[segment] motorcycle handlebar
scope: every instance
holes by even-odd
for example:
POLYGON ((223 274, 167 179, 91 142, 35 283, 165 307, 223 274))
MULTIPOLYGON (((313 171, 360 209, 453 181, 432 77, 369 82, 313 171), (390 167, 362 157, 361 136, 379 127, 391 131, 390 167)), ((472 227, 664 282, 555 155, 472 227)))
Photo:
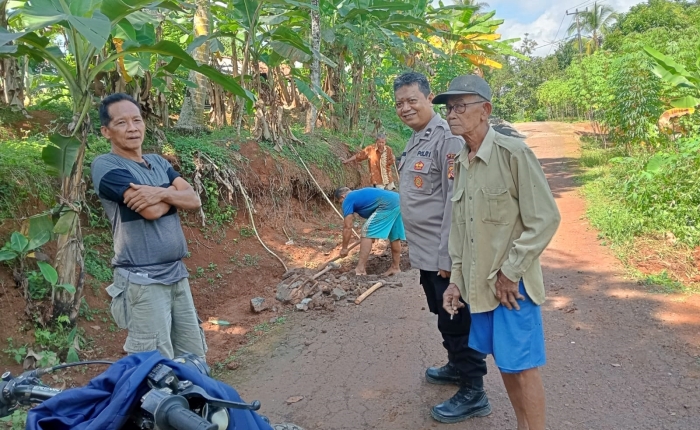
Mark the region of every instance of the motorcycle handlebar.
POLYGON ((167 412, 165 418, 168 424, 177 430, 218 430, 218 425, 210 422, 186 408, 180 405, 173 405, 167 412))
POLYGON ((18 403, 25 405, 29 405, 33 403, 39 403, 49 399, 62 392, 53 388, 41 385, 36 385, 31 383, 27 385, 18 385, 15 379, 10 381, 4 381, 0 382, 0 403, 8 407, 12 407, 18 403))

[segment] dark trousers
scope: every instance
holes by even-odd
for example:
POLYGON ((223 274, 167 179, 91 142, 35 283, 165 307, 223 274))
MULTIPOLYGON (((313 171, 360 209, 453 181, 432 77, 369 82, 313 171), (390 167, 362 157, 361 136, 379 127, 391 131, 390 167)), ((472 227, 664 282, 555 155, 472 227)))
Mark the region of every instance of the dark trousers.
POLYGON ((450 315, 443 307, 443 295, 449 284, 449 279, 440 277, 437 272, 420 270, 420 282, 424 289, 427 298, 428 308, 431 312, 438 315, 438 329, 443 338, 443 346, 447 350, 449 362, 457 368, 463 378, 481 378, 488 372, 485 360, 486 355, 468 347, 471 322, 470 312, 464 307, 450 321, 450 315))

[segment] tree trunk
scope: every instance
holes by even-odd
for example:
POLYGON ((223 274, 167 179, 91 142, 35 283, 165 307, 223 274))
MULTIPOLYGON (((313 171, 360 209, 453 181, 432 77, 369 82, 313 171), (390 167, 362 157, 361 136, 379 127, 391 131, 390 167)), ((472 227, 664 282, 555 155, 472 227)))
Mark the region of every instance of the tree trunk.
POLYGON ((277 78, 276 80, 282 97, 286 106, 291 106, 294 101, 288 89, 288 84, 287 79, 279 66, 274 67, 274 72, 277 78))
MULTIPOLYGON (((212 122, 218 127, 224 127, 227 125, 226 114, 226 102, 225 104, 226 95, 225 90, 219 85, 212 82, 209 87, 209 97, 211 108, 212 109, 210 122, 212 122)), ((213 63, 219 72, 221 72, 221 67, 219 62, 214 58, 213 63)), ((221 58, 217 53, 216 58, 221 58)))
POLYGON ((360 54, 355 56, 352 67, 352 98, 348 113, 348 117, 349 121, 347 125, 348 126, 347 130, 355 130, 359 123, 359 116, 360 102, 363 78, 364 62, 364 54, 360 54))
MULTIPOLYGON (((321 35, 320 22, 320 14, 318 8, 319 4, 319 0, 311 0, 312 9, 311 14, 311 43, 312 47, 316 52, 320 52, 321 35)), ((316 93, 320 87, 320 62, 318 57, 314 55, 311 65, 310 76, 312 86, 312 90, 316 93)), ((310 108, 307 113, 305 133, 313 133, 315 129, 318 113, 315 103, 310 101, 310 108)))
MULTIPOLYGON (((237 41, 237 32, 236 30, 231 38, 231 57, 232 77, 235 78, 238 76, 238 68, 237 41)), ((227 107, 227 111, 230 111, 230 122, 232 126, 236 123, 236 111, 237 113, 235 97, 233 94, 227 92, 226 95, 227 107)))
POLYGON ((335 103, 328 103, 325 107, 324 111, 327 112, 328 122, 327 127, 334 131, 340 131, 340 117, 337 112, 339 106, 342 111, 343 101, 342 81, 341 74, 345 68, 344 58, 345 58, 344 54, 341 50, 337 55, 338 61, 338 67, 336 68, 327 67, 326 72, 326 77, 323 89, 335 103))
MULTIPOLYGON (((24 86, 23 75, 20 68, 17 57, 5 57, 0 60, 0 79, 2 87, 2 100, 3 104, 20 110, 26 114, 24 103, 24 86)), ((0 28, 7 30, 7 16, 6 14, 7 0, 0 0, 0 28)), ((14 44, 10 41, 9 45, 14 44)))
MULTIPOLYGON (((251 46, 252 36, 250 31, 246 32, 245 43, 243 53, 243 61, 241 69, 240 84, 242 88, 247 89, 245 81, 245 77, 248 73, 247 73, 250 56, 250 50, 251 46)), ((238 111, 236 115, 236 124, 237 134, 240 136, 241 127, 245 108, 245 104, 241 97, 236 97, 236 103, 238 107, 238 111)))
MULTIPOLYGON (((169 129, 169 106, 165 95, 158 89, 156 89, 155 105, 156 105, 157 114, 161 119, 163 129, 169 129)), ((162 40, 162 32, 163 28, 162 23, 156 29, 156 41, 159 42, 162 40)), ((170 90, 171 81, 171 77, 167 76, 165 78, 166 88, 170 90)), ((156 73, 160 67, 166 64, 164 61, 159 61, 156 65, 156 73)))
POLYGON ((281 151, 283 146, 293 141, 299 141, 293 134, 289 125, 284 119, 284 110, 280 102, 278 93, 277 95, 274 69, 269 69, 265 85, 261 87, 255 106, 255 125, 253 133, 254 137, 258 140, 265 140, 273 142, 276 150, 281 151))
MULTIPOLYGON (((62 315, 67 315, 73 325, 78 317, 84 282, 85 273, 83 255, 83 243, 80 224, 80 202, 84 201, 85 195, 85 184, 83 180, 83 165, 88 132, 90 128, 90 118, 87 114, 83 124, 77 135, 81 143, 76 161, 70 174, 62 180, 61 193, 61 202, 68 211, 74 211, 76 215, 73 219, 73 223, 66 234, 57 235, 57 249, 55 261, 55 267, 58 273, 58 280, 57 285, 68 284, 74 286, 76 290, 75 295, 62 288, 55 288, 52 298, 53 310, 52 315, 54 319, 62 315)), ((80 114, 74 113, 72 123, 69 127, 69 132, 73 130, 80 114)), ((75 106, 83 106, 82 102, 75 106)))
MULTIPOLYGON (((205 103, 208 92, 209 84, 205 76, 190 70, 188 79, 196 84, 195 88, 187 88, 180 115, 176 128, 192 131, 206 128, 206 122, 204 112, 205 103)), ((194 18, 194 37, 205 36, 209 34, 209 0, 196 0, 197 7, 194 18)), ((209 56, 208 43, 204 43, 194 51, 193 56, 196 61, 201 64, 209 64, 209 56)))

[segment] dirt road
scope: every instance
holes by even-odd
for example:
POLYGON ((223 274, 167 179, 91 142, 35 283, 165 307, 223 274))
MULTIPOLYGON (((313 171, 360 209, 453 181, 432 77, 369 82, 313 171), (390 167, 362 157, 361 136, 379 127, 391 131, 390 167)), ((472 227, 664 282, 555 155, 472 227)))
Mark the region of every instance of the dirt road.
MULTIPOLYGON (((543 306, 549 363, 543 368, 549 429, 699 429, 700 425, 700 310, 698 298, 652 294, 623 276, 624 270, 609 250, 597 241, 597 232, 584 220, 585 205, 572 178, 577 148, 574 125, 553 123, 531 123, 518 126, 542 162, 563 217, 560 229, 542 258, 549 300, 543 306)), ((280 331, 254 346, 230 381, 246 399, 262 401, 262 412, 274 419, 296 422, 309 430, 372 429, 515 429, 515 419, 502 382, 490 357, 486 388, 494 410, 491 416, 449 426, 436 423, 429 415, 429 407, 453 395, 455 387, 426 384, 423 373, 427 366, 443 364, 446 359, 435 324, 436 318, 425 309, 425 300, 414 270, 400 275, 404 288, 381 289, 362 304, 341 307, 331 314, 295 314, 280 331), (288 405, 286 400, 293 396, 304 396, 300 401, 288 405)))

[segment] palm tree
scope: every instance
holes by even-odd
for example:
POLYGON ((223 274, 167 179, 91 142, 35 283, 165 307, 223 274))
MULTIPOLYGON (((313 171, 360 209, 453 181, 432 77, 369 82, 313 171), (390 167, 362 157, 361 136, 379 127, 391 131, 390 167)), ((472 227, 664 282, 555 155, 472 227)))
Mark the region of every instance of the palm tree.
POLYGON ((579 27, 581 32, 590 34, 590 46, 588 50, 592 53, 600 46, 602 36, 611 25, 613 21, 617 19, 618 15, 610 5, 601 5, 595 2, 591 11, 580 12, 579 22, 573 21, 568 30, 569 35, 576 33, 579 27))

